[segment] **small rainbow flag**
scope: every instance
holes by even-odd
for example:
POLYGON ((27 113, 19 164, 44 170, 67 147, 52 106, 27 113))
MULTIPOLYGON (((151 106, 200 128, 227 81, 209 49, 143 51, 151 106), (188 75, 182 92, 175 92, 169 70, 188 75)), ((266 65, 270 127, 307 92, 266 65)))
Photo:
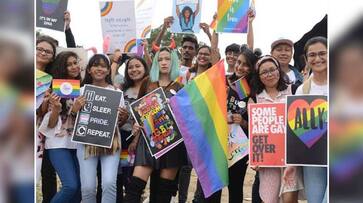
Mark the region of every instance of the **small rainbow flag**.
POLYGON ((56 94, 62 98, 75 98, 79 96, 80 94, 80 81, 78 80, 57 79, 56 79, 53 79, 52 85, 53 91, 56 94))
POLYGON ((37 69, 36 72, 36 96, 42 95, 50 86, 52 80, 52 76, 44 72, 37 69))
POLYGON ((145 130, 145 135, 150 138, 152 134, 155 130, 153 119, 153 117, 151 114, 145 118, 143 122, 144 132, 145 130))
POLYGON ((250 94, 250 88, 248 83, 246 79, 244 78, 242 78, 236 81, 237 82, 232 83, 232 86, 234 86, 234 89, 237 93, 240 99, 243 99, 249 96, 250 94))
POLYGON ((222 60, 208 70, 198 76, 170 99, 170 104, 173 110, 178 126, 183 137, 187 151, 200 181, 205 197, 209 197, 210 195, 228 185, 228 165, 227 161, 228 151, 228 146, 227 104, 227 99, 225 82, 224 61, 222 60))

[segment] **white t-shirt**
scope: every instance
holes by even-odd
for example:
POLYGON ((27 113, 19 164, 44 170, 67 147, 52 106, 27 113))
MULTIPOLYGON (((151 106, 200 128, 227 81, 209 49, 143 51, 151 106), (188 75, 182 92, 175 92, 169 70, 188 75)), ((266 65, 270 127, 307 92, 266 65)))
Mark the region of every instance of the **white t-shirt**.
MULTIPOLYGON (((312 79, 311 81, 311 85, 309 94, 312 95, 328 95, 328 89, 327 84, 320 86, 322 85, 317 85, 312 79)), ((300 95, 304 94, 303 91, 303 84, 299 86, 296 91, 295 95, 300 95)))
POLYGON ((296 79, 294 71, 290 70, 290 71, 286 73, 291 83, 294 84, 296 80, 296 79))

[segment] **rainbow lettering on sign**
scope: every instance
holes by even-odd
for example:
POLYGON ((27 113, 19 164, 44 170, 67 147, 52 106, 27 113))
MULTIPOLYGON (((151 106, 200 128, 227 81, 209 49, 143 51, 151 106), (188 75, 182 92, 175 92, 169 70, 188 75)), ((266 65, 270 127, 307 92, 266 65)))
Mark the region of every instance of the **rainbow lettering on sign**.
POLYGON ((327 112, 328 108, 326 100, 320 99, 313 100, 310 105, 304 100, 298 99, 291 103, 288 109, 288 124, 290 128, 299 139, 310 149, 327 131, 327 112))
POLYGON ((101 16, 103 17, 105 16, 112 10, 113 2, 105 2, 105 3, 102 9, 101 10, 101 16))
POLYGON ((143 126, 144 128, 145 134, 147 137, 151 137, 153 132, 155 132, 155 128, 153 119, 153 115, 149 114, 151 115, 147 116, 143 122, 143 126))
POLYGON ((247 32, 248 22, 248 18, 249 0, 218 0, 218 17, 217 32, 224 32, 241 33, 245 33, 247 32))
POLYGON ((58 7, 60 0, 42 0, 42 8, 45 15, 50 15, 54 13, 54 12, 58 7))
POLYGON ((57 79, 53 79, 52 85, 53 91, 54 93, 62 98, 75 98, 79 96, 80 94, 80 81, 78 80, 73 80, 57 79))

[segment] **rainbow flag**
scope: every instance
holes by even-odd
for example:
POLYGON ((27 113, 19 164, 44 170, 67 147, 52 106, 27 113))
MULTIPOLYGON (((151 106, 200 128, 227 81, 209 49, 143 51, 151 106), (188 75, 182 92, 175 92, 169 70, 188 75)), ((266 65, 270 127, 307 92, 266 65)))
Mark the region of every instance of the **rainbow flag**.
POLYGON ((56 79, 53 79, 52 85, 53 91, 56 94, 62 98, 75 98, 79 96, 80 94, 80 81, 78 80, 57 79, 56 79))
POLYGON ((237 93, 240 99, 243 99, 249 96, 250 94, 250 88, 248 83, 246 79, 244 78, 242 78, 238 80, 232 84, 234 87, 234 89, 237 93))
POLYGON ((217 28, 217 32, 222 32, 243 33, 247 33, 248 23, 248 18, 249 0, 228 1, 224 0, 218 0, 218 13, 217 22, 218 20, 217 28))
POLYGON ((178 126, 183 137, 187 151, 200 181, 205 197, 208 197, 217 191, 228 185, 228 162, 227 164, 228 148, 227 104, 226 85, 224 67, 224 61, 222 60, 193 80, 170 99, 170 104, 173 110, 178 126))
POLYGON ((36 72, 36 96, 42 95, 50 86, 52 80, 52 76, 44 72, 37 69, 36 72))

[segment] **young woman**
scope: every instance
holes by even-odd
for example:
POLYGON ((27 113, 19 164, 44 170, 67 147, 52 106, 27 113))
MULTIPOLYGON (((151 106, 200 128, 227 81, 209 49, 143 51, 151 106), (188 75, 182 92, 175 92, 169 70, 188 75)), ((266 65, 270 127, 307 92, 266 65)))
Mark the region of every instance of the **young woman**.
MULTIPOLYGON (((125 105, 127 106, 138 98, 139 92, 143 79, 149 75, 148 67, 144 59, 137 57, 132 57, 126 62, 125 75, 125 82, 122 89, 124 93, 125 105)), ((133 128, 134 120, 130 115, 125 124, 120 127, 121 138, 122 146, 122 151, 126 151, 130 154, 134 155, 137 145, 139 137, 139 133, 134 137, 127 139, 131 134, 133 128)), ((117 202, 123 202, 123 187, 127 187, 133 172, 133 167, 126 163, 121 162, 120 165, 119 172, 122 172, 122 174, 118 175, 117 182, 117 202)))
MULTIPOLYGON (((260 188, 260 195, 263 202, 279 202, 281 195, 283 202, 298 202, 298 191, 303 189, 302 174, 300 168, 296 167, 278 168, 261 168, 257 167, 253 169, 259 170, 260 188)), ((267 103, 286 102, 286 96, 291 94, 291 88, 285 74, 282 70, 278 61, 271 56, 267 55, 260 58, 256 64, 256 73, 253 81, 254 93, 251 94, 256 96, 256 103, 267 103)))
MULTIPOLYGON (((117 173, 119 162, 119 158, 121 146, 119 132, 117 129, 113 139, 112 145, 110 149, 101 147, 92 146, 84 144, 77 144, 77 157, 79 162, 82 197, 82 202, 96 202, 96 177, 98 160, 101 164, 101 168, 102 184, 102 196, 101 203, 116 202, 116 185, 117 173)), ((85 77, 81 85, 89 84, 111 90, 118 90, 113 87, 111 79, 111 73, 110 62, 107 56, 100 54, 96 54, 90 59, 86 69, 85 77)), ((76 114, 84 105, 86 101, 85 96, 81 96, 76 99, 74 104, 71 109, 71 114, 76 114)), ((119 119, 119 124, 122 125, 126 121, 128 114, 126 109, 118 107, 119 119)), ((81 95, 84 89, 83 86, 81 89, 81 95)))
MULTIPOLYGON (((60 179, 62 184, 62 188, 51 200, 51 202, 80 202, 81 199, 79 173, 79 167, 76 152, 76 144, 71 141, 71 137, 75 120, 74 117, 69 114, 73 103, 73 99, 62 99, 54 93, 52 93, 49 100, 50 110, 46 113, 40 126, 39 131, 46 137, 45 142, 45 148, 48 152, 49 159, 60 179)), ((56 58, 53 64, 52 74, 54 79, 70 79, 81 80, 80 72, 79 59, 77 55, 73 52, 61 52, 56 58)))
MULTIPOLYGON (((49 159, 47 150, 43 151, 45 138, 41 134, 37 133, 37 157, 40 163, 41 161, 40 171, 42 178, 42 187, 43 203, 49 203, 50 201, 57 192, 57 188, 56 175, 55 171, 49 159)), ((37 69, 50 74, 52 65, 55 58, 56 48, 56 40, 48 36, 41 36, 37 38, 36 45, 36 67, 37 69)), ((50 95, 50 91, 46 91, 42 103, 36 111, 37 117, 37 126, 39 126, 45 114, 48 110, 48 107, 50 95)))
MULTIPOLYGON (((307 79, 301 86, 299 86, 296 92, 297 95, 302 94, 325 95, 327 96, 328 92, 327 79, 327 39, 323 37, 314 37, 307 41, 304 48, 304 53, 307 64, 312 71, 312 76, 307 79)), ((304 185, 306 196, 309 203, 318 203, 327 202, 326 196, 327 188, 327 167, 312 167, 304 166, 303 168, 304 185)))
MULTIPOLYGON (((179 168, 187 163, 185 145, 180 144, 158 159, 153 158, 150 154, 144 139, 140 137, 137 145, 134 171, 130 181, 129 187, 126 188, 125 202, 140 203, 140 197, 145 187, 147 181, 153 170, 160 170, 160 178, 158 181, 155 197, 155 202, 162 203, 170 202, 172 196, 176 190, 176 181, 174 181, 179 168)), ((150 78, 145 78, 141 86, 139 93, 139 98, 159 87, 163 88, 167 98, 169 98, 183 86, 174 80, 178 77, 178 70, 179 64, 177 54, 173 51, 166 47, 164 47, 154 56, 153 64, 150 73, 150 78)), ((140 134, 140 128, 135 128, 134 133, 140 134)))
MULTIPOLYGON (((252 75, 255 73, 254 68, 257 58, 252 51, 246 48, 241 51, 237 59, 235 69, 233 74, 227 78, 229 86, 229 93, 231 97, 235 97, 233 98, 234 104, 238 101, 238 103, 242 105, 235 109, 229 110, 230 116, 229 124, 235 123, 240 125, 248 137, 248 121, 247 104, 250 97, 247 97, 243 99, 239 99, 238 94, 233 90, 232 83, 242 78, 245 78, 251 87, 252 81, 252 75)), ((228 188, 229 194, 229 202, 234 203, 243 202, 243 187, 244 179, 248 164, 247 165, 248 157, 247 156, 237 162, 229 168, 229 184, 228 188)))

